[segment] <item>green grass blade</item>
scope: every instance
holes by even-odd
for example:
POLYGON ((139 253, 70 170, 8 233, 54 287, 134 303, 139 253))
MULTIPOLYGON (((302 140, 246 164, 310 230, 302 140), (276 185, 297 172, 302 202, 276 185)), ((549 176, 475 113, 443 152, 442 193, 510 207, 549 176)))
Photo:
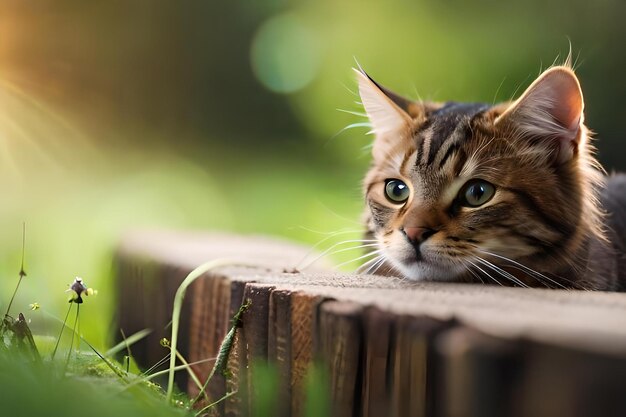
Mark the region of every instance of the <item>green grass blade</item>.
POLYGON ((131 346, 141 340, 148 336, 153 331, 150 329, 144 329, 135 333, 111 348, 104 353, 104 356, 110 357, 115 355, 123 350, 127 348, 127 346, 131 346))

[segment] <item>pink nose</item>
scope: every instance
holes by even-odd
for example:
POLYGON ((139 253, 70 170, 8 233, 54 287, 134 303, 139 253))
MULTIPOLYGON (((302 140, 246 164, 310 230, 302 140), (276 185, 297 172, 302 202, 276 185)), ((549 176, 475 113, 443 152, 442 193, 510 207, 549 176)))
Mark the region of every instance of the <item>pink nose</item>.
POLYGON ((403 230, 409 240, 413 242, 420 243, 435 233, 435 230, 429 228, 423 227, 405 227, 403 230))

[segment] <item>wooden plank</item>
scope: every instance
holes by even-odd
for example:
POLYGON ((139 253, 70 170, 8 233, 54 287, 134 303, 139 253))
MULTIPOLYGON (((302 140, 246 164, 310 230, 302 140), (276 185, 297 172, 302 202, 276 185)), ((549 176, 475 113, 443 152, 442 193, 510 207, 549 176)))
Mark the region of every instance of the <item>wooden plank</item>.
POLYGON ((292 362, 291 341, 292 337, 291 314, 291 292, 283 290, 276 290, 271 292, 269 306, 268 335, 268 359, 270 364, 276 368, 278 377, 278 396, 276 408, 277 416, 289 416, 291 412, 290 406, 291 402, 292 388, 291 384, 292 362))
POLYGON ((324 364, 330 377, 330 388, 333 416, 355 416, 360 414, 361 406, 362 378, 361 374, 363 333, 362 322, 362 306, 354 303, 331 301, 324 301, 320 306, 315 338, 315 354, 320 363, 324 364))
POLYGON ((388 414, 391 404, 391 393, 392 389, 391 382, 392 366, 391 359, 393 326, 396 316, 392 314, 373 307, 367 307, 363 312, 364 348, 362 370, 363 374, 362 395, 362 417, 375 417, 388 414))
POLYGON ((443 357, 445 374, 439 387, 440 403, 446 406, 439 415, 449 417, 487 416, 546 417, 626 416, 626 390, 622 381, 626 373, 626 358, 609 356, 551 346, 530 341, 497 339, 468 328, 457 328, 443 335, 437 343, 443 357))
MULTIPOLYGON (((214 288, 217 281, 207 277, 203 277, 194 282, 194 291, 190 291, 188 295, 195 307, 190 322, 190 353, 187 359, 190 362, 195 362, 199 360, 215 356, 216 349, 213 334, 217 324, 215 312, 216 308, 215 303, 216 292, 214 288), (198 301, 202 298, 202 302, 198 301)), ((191 366, 193 371, 203 379, 209 375, 213 363, 204 363, 191 366)), ((198 394, 199 390, 190 379, 188 386, 188 391, 193 398, 198 394)))
POLYGON ((433 387, 437 386, 438 370, 439 364, 433 351, 433 345, 438 334, 454 325, 454 321, 441 321, 426 317, 397 316, 394 322, 394 329, 391 359, 392 365, 391 386, 391 417, 427 417, 436 415, 438 402, 433 387))
MULTIPOLYGON (((370 305, 392 313, 420 317, 430 317, 444 321, 454 318, 462 324, 497 338, 516 340, 522 337, 545 343, 569 347, 574 346, 583 350, 615 355, 626 355, 626 297, 620 293, 604 293, 596 292, 511 288, 482 285, 443 283, 409 283, 403 288, 384 288, 318 285, 309 285, 300 282, 282 283, 274 283, 281 288, 296 291, 305 291, 313 295, 323 296, 337 300, 357 303, 365 306, 370 305)), ((333 275, 327 275, 327 282, 340 283, 338 278, 333 279, 333 275)), ((266 282, 273 282, 269 276, 266 282)))
POLYGON ((270 296, 275 287, 271 285, 252 283, 246 283, 244 291, 244 302, 250 304, 242 316, 241 341, 242 347, 245 347, 243 352, 246 356, 247 370, 246 375, 247 383, 246 390, 241 392, 242 395, 247 395, 247 410, 252 411, 256 401, 257 389, 254 383, 258 376, 255 374, 258 367, 267 365, 268 361, 268 346, 269 342, 268 335, 269 311, 270 296))
MULTIPOLYGON (((161 242, 153 234, 134 234, 129 240, 124 242, 118 254, 134 265, 156 264, 156 273, 150 272, 148 281, 173 281, 171 288, 176 288, 182 275, 163 273, 166 265, 184 268, 186 273, 194 266, 212 256, 231 256, 238 253, 259 264, 260 268, 235 271, 223 270, 232 279, 253 280, 290 291, 306 291, 316 295, 375 306, 389 312, 414 316, 427 316, 444 320, 455 317, 465 325, 470 326, 496 337, 513 339, 523 337, 538 341, 605 353, 626 354, 626 298, 621 294, 595 292, 508 288, 494 286, 445 283, 412 283, 391 278, 329 273, 314 273, 284 274, 280 272, 294 262, 292 256, 296 251, 287 249, 284 243, 271 244, 268 239, 226 237, 219 235, 212 239, 210 234, 205 238, 189 237, 193 244, 188 243, 184 234, 177 238, 166 235, 161 242)), ((173 294, 166 294, 167 304, 152 302, 145 308, 169 310, 173 294)), ((163 294, 164 282, 157 282, 159 292, 163 294)), ((128 299, 128 303, 136 302, 134 293, 128 299)), ((125 284, 124 277, 118 277, 120 284, 125 284)), ((120 294, 132 292, 120 289, 120 294)))
POLYGON ((275 288, 273 285, 260 284, 256 283, 246 283, 244 291, 244 303, 250 303, 242 317, 243 326, 241 331, 243 339, 247 345, 248 365, 254 360, 266 364, 268 356, 268 332, 270 295, 275 288))
POLYGON ((291 391, 291 415, 294 417, 304 417, 304 405, 306 400, 305 389, 305 384, 306 378, 313 365, 313 352, 314 318, 317 313, 317 306, 322 302, 322 298, 308 294, 304 292, 293 292, 291 296, 291 310, 290 314, 291 320, 291 373, 290 377, 291 391))
POLYGON ((565 349, 534 342, 525 342, 524 347, 525 358, 523 370, 516 378, 519 383, 515 401, 510 414, 521 417, 566 417, 609 416, 626 416, 626 387, 624 382, 626 374, 626 358, 594 354, 574 349, 565 349))
MULTIPOLYGON (((246 346, 242 340, 241 329, 237 329, 231 349, 226 368, 226 393, 237 392, 237 394, 229 397, 225 402, 224 407, 224 415, 230 417, 249 416, 247 397, 247 386, 246 369, 248 368, 246 346)), ((244 295, 246 282, 242 281, 231 281, 229 286, 230 296, 229 317, 232 319, 244 303, 244 295)))
POLYGON ((518 389, 519 375, 523 367, 523 352, 519 344, 514 341, 495 338, 469 328, 457 327, 441 334, 437 341, 437 348, 442 364, 440 369, 441 377, 438 383, 438 399, 441 406, 436 415, 444 417, 466 417, 475 416, 494 417, 516 415, 516 407, 521 406, 520 399, 515 396, 518 389))
MULTIPOLYGON (((194 307, 191 316, 189 337, 190 348, 189 363, 217 357, 222 342, 231 325, 230 306, 230 282, 227 278, 214 274, 206 274, 194 283, 190 289, 191 302, 194 307)), ((215 402, 226 394, 226 382, 223 373, 217 372, 213 376, 207 387, 206 392, 210 402, 215 402)), ((202 383, 206 381, 215 363, 215 360, 195 365, 192 368, 202 383)), ((192 397, 198 396, 199 389, 190 378, 188 391, 192 397)), ((215 408, 215 414, 224 415, 224 403, 219 403, 215 408)), ((201 401, 197 406, 202 407, 207 402, 201 401)))

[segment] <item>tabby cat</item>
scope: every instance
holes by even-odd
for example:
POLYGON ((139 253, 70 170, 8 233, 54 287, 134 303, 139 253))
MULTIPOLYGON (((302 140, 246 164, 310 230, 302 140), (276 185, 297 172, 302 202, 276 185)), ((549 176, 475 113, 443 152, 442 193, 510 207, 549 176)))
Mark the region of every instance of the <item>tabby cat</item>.
POLYGON ((375 136, 372 149, 373 163, 364 181, 368 236, 377 242, 379 256, 369 262, 369 272, 382 270, 418 281, 451 281, 492 283, 504 285, 601 290, 626 290, 626 175, 605 176, 594 155, 589 132, 584 123, 582 91, 574 71, 567 65, 553 67, 542 73, 516 101, 498 104, 417 102, 404 99, 378 84, 362 70, 356 70, 361 99, 375 136))

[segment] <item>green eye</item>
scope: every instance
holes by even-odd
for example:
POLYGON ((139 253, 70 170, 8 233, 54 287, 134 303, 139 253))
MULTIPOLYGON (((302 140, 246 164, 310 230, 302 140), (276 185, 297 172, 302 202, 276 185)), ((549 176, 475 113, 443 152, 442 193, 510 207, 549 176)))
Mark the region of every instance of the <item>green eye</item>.
POLYGON ((409 197, 410 193, 410 189, 403 181, 396 179, 390 179, 386 180, 385 187, 385 193, 387 198, 393 203, 402 203, 406 201, 409 197))
POLYGON ((459 200, 462 205, 469 207, 478 207, 488 202, 492 198, 495 193, 495 187, 489 182, 482 180, 469 180, 461 189, 459 195, 459 200))

